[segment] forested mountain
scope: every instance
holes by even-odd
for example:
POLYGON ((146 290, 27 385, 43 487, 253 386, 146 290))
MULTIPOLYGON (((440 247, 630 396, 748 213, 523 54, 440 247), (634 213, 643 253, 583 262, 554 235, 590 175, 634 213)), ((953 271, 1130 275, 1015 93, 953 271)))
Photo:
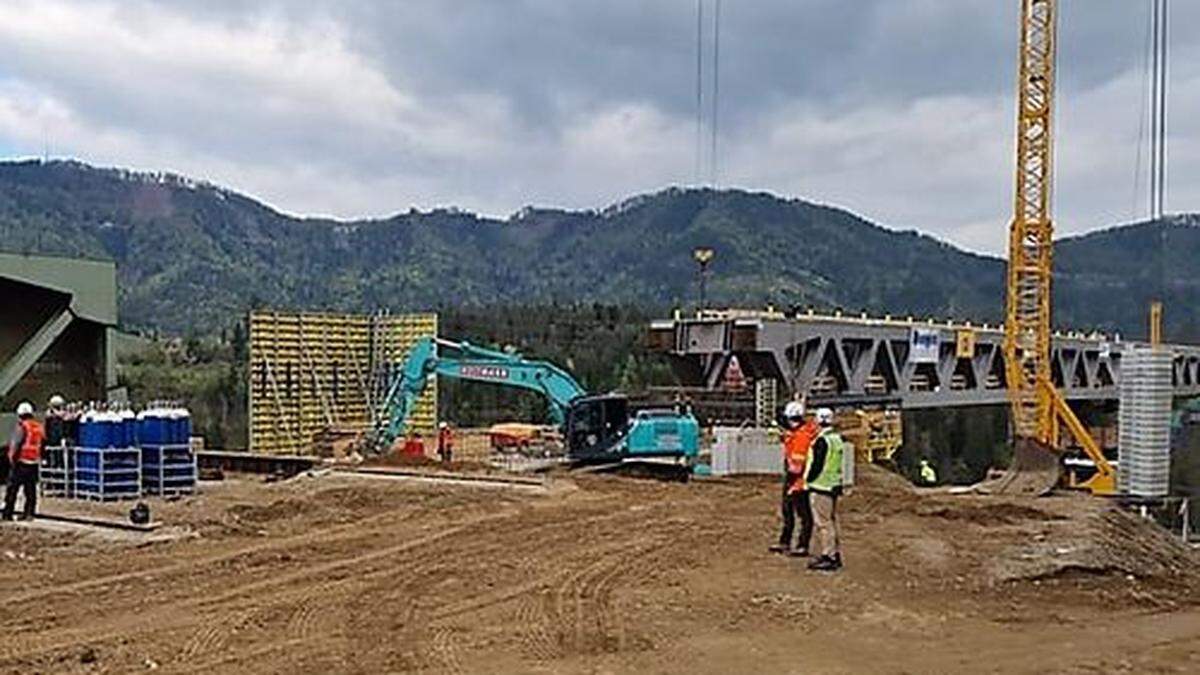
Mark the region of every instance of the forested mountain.
MULTIPOLYGON (((250 305, 358 310, 604 302, 659 310, 696 301, 696 272, 690 251, 701 244, 717 249, 708 292, 716 305, 839 306, 851 311, 948 316, 998 321, 1003 309, 1003 261, 968 253, 927 236, 883 229, 844 210, 758 192, 671 189, 634 198, 598 212, 527 208, 502 221, 451 209, 407 213, 380 220, 340 221, 291 217, 229 190, 173 176, 93 168, 77 162, 0 162, 0 248, 10 251, 55 253, 113 259, 118 265, 122 323, 133 328, 155 328, 174 333, 209 332, 232 325, 250 305)), ((1155 292, 1162 231, 1167 231, 1168 336, 1195 331, 1196 270, 1200 239, 1196 218, 1183 217, 1166 224, 1143 224, 1065 240, 1058 247, 1057 323, 1141 334, 1146 300, 1155 292)))

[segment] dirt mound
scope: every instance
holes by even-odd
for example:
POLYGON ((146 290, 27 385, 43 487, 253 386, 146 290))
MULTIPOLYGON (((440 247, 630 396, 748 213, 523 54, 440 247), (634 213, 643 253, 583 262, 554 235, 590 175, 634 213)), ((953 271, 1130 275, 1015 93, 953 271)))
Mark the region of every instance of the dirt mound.
POLYGON ((229 508, 229 513, 241 522, 260 524, 311 514, 319 508, 313 501, 294 498, 283 498, 265 505, 245 504, 235 504, 229 508))
POLYGON ((998 582, 1043 581, 1057 579, 1111 578, 1140 582, 1153 588, 1182 593, 1173 597, 1178 600, 1197 600, 1195 588, 1200 586, 1199 556, 1159 526, 1113 504, 1100 504, 1089 512, 1068 520, 1048 522, 1046 529, 1030 540, 1016 545, 995 558, 988 571, 992 579, 998 582))
POLYGON ((1011 525, 1029 521, 1053 521, 1066 520, 1065 516, 1052 513, 1028 506, 1004 502, 981 504, 945 504, 919 509, 917 512, 920 516, 947 520, 968 522, 984 525, 1006 524, 1011 525))
POLYGON ((855 484, 846 501, 847 508, 882 515, 912 510, 920 497, 912 484, 905 478, 883 467, 872 465, 861 465, 856 467, 855 484))

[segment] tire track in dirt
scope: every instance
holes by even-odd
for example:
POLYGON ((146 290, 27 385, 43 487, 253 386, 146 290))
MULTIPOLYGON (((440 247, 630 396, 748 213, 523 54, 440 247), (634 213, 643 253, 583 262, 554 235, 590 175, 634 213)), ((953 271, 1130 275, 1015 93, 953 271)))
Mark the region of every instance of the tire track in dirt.
POLYGON ((571 575, 560 585, 555 594, 555 607, 557 623, 560 627, 560 641, 566 651, 577 653, 591 651, 597 638, 594 631, 589 632, 588 628, 596 626, 605 608, 596 603, 597 592, 603 587, 604 579, 613 579, 619 574, 627 572, 627 563, 637 558, 645 549, 643 544, 618 551, 611 555, 603 556, 571 575))
POLYGON ((40 653, 75 644, 91 643, 126 635, 132 632, 156 631, 163 628, 184 628, 192 623, 191 618, 181 618, 179 614, 189 609, 211 606, 217 607, 227 602, 254 596, 273 587, 301 581, 314 575, 324 574, 410 552, 414 549, 435 543, 473 527, 487 524, 512 514, 491 514, 450 528, 366 553, 306 567, 300 570, 241 585, 218 594, 180 603, 170 603, 146 610, 135 610, 120 620, 111 623, 112 629, 98 631, 94 625, 57 630, 52 633, 27 636, 19 643, 0 643, 0 660, 40 653))
POLYGON ((442 665, 445 670, 453 675, 458 675, 465 672, 460 657, 459 648, 456 643, 455 632, 449 628, 442 627, 434 629, 432 638, 430 642, 433 655, 442 665))
MULTIPOLYGON (((591 641, 585 632, 589 617, 612 610, 609 601, 615 582, 627 574, 630 562, 637 560, 650 548, 645 542, 635 543, 620 542, 615 546, 602 547, 589 553, 590 561, 580 567, 564 570, 550 579, 542 580, 520 596, 512 619, 518 628, 518 641, 522 651, 537 662, 555 661, 573 652, 583 651, 591 641)), ((597 619, 602 627, 612 622, 610 618, 597 619)))
MULTIPOLYGON (((170 602, 148 610, 140 608, 115 617, 89 618, 88 625, 57 630, 50 634, 23 635, 21 642, 0 643, 0 660, 24 657, 52 651, 73 645, 102 642, 131 635, 192 628, 196 622, 189 610, 212 608, 241 600, 261 601, 263 594, 272 594, 271 604, 277 605, 289 599, 303 603, 306 595, 329 592, 330 586, 349 589, 377 578, 395 573, 395 564, 389 564, 380 569, 336 579, 314 589, 310 585, 293 592, 277 591, 280 587, 299 585, 315 576, 331 577, 334 573, 357 569, 366 569, 395 557, 410 555, 421 549, 476 529, 482 529, 480 537, 466 539, 468 545, 458 548, 477 555, 513 545, 511 541, 494 535, 503 534, 507 528, 497 527, 508 520, 519 530, 530 530, 528 518, 539 510, 513 508, 482 516, 397 544, 313 565, 305 563, 297 570, 229 588, 223 592, 181 602, 170 602), (476 543, 489 536, 493 545, 481 548, 476 543)), ((315 534, 311 533, 224 552, 150 570, 119 574, 70 585, 21 595, 18 599, 29 601, 59 593, 148 578, 153 579, 171 572, 177 573, 217 561, 230 561, 249 554, 282 549, 296 545, 329 544, 328 536, 336 541, 377 540, 396 536, 383 529, 364 532, 360 528, 340 527, 315 534)), ((566 524, 579 526, 628 516, 605 507, 610 500, 590 500, 583 504, 584 517, 569 519, 566 524)), ((443 614, 468 613, 509 600, 535 588, 535 584, 498 594, 492 593, 471 599, 456 611, 443 614)), ((556 528, 563 523, 541 520, 532 529, 556 528)), ((370 521, 394 522, 394 518, 385 514, 370 521)), ((574 536, 566 529, 564 537, 574 536)))
POLYGON ((547 628, 550 622, 545 606, 547 599, 543 592, 525 594, 521 599, 514 617, 517 625, 519 645, 526 654, 537 661, 552 661, 560 657, 561 653, 555 634, 547 628))
MULTIPOLYGON (((352 598, 371 598, 371 605, 362 609, 365 614, 387 613, 397 605, 403 607, 401 622, 414 645, 431 640, 418 626, 418 609, 419 591, 426 583, 444 574, 445 558, 457 554, 455 566, 463 567, 493 559, 511 547, 509 536, 522 535, 526 537, 545 530, 555 536, 551 540, 569 540, 571 533, 562 531, 557 523, 541 521, 531 526, 519 519, 510 523, 488 524, 479 537, 464 538, 462 550, 440 552, 438 556, 417 557, 413 564, 400 566, 372 557, 371 562, 386 562, 381 568, 361 567, 363 571, 319 585, 307 585, 297 589, 278 592, 266 599, 256 594, 257 602, 275 606, 292 605, 286 630, 288 635, 300 638, 331 628, 343 628, 347 601, 352 598), (397 589, 392 578, 399 573, 403 574, 405 584, 397 589), (377 613, 378 607, 389 608, 377 613)), ((429 621, 482 610, 516 596, 544 582, 539 582, 493 594, 484 594, 433 612, 429 621)), ((621 515, 600 511, 571 522, 582 525, 616 519, 621 515)), ((448 657, 435 655, 431 660, 441 663, 448 657)), ((305 578, 320 571, 308 569, 301 577, 305 578)), ((362 645, 368 653, 377 642, 362 645)), ((364 556, 357 556, 352 560, 360 561, 364 556)), ((234 589, 243 594, 246 589, 234 589)))
POLYGON ((186 662, 208 654, 218 652, 224 648, 233 634, 250 621, 253 615, 252 611, 242 611, 229 615, 216 617, 212 620, 201 622, 201 626, 184 644, 179 653, 179 659, 186 662))
POLYGON ((90 578, 86 580, 39 589, 0 598, 0 602, 22 604, 43 600, 54 596, 72 594, 139 581, 153 580, 157 578, 175 578, 196 568, 210 568, 253 555, 278 551, 318 542, 324 545, 341 543, 357 539, 370 539, 387 531, 381 528, 378 532, 364 531, 361 527, 375 523, 394 524, 394 515, 381 513, 354 524, 339 526, 320 531, 303 533, 175 563, 151 568, 90 578))

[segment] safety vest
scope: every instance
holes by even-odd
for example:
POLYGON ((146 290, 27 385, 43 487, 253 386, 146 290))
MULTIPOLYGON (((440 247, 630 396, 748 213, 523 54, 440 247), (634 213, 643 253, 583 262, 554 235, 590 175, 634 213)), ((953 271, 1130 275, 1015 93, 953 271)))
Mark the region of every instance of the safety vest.
POLYGON ((45 439, 45 432, 42 424, 34 420, 21 420, 20 424, 23 429, 23 444, 17 450, 13 461, 36 464, 40 462, 41 452, 45 439))
MULTIPOLYGON (((828 429, 822 431, 819 437, 825 440, 827 448, 821 472, 816 478, 808 483, 809 489, 824 492, 831 492, 842 485, 843 479, 843 460, 844 442, 841 436, 835 431, 828 429)), ((810 462, 812 456, 810 452, 810 462)))
POLYGON ((922 462, 920 471, 922 479, 926 484, 932 484, 937 482, 937 478, 936 473, 932 466, 926 462, 922 462))
POLYGON ((783 449, 786 471, 794 476, 787 486, 788 493, 795 493, 804 490, 804 476, 807 466, 807 461, 810 450, 819 430, 815 422, 809 422, 796 429, 787 431, 784 438, 783 449))

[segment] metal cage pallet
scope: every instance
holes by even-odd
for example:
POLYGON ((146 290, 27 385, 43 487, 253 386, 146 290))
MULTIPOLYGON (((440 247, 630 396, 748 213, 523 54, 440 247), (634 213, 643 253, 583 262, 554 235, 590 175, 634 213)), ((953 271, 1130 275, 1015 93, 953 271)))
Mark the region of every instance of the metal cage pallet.
POLYGON ((190 494, 195 492, 197 480, 197 464, 196 457, 188 444, 168 445, 153 445, 143 444, 142 449, 141 474, 142 494, 148 496, 172 496, 190 494))
POLYGON ((63 447, 49 447, 44 450, 42 463, 40 467, 39 488, 42 495, 49 497, 70 498, 74 497, 74 464, 75 456, 71 448, 63 447))
POLYGON ((84 448, 74 448, 74 498, 99 501, 113 501, 139 498, 141 494, 141 452, 139 448, 110 448, 106 449, 84 448))

